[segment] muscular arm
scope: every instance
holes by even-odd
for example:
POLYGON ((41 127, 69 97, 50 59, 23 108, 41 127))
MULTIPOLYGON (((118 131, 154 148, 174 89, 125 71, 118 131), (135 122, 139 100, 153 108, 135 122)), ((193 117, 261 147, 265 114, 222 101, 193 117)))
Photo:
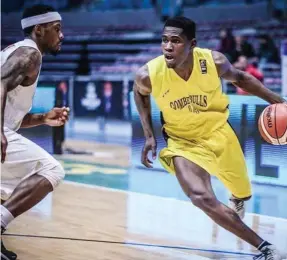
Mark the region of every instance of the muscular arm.
POLYGON ((151 110, 150 95, 152 87, 151 84, 148 72, 148 70, 147 66, 142 66, 144 67, 140 68, 136 75, 136 76, 133 88, 135 101, 140 117, 145 137, 148 138, 154 138, 153 128, 152 127, 151 110))
POLYGON ((225 56, 221 53, 214 51, 212 53, 213 57, 217 70, 218 74, 220 77, 229 81, 234 85, 244 90, 249 93, 259 97, 271 104, 277 103, 281 103, 286 102, 281 96, 273 92, 264 86, 261 82, 251 75, 243 71, 237 69, 233 67, 225 56))
POLYGON ((6 103, 7 96, 7 92, 8 92, 14 89, 23 82, 24 79, 34 74, 39 67, 41 61, 41 57, 39 52, 33 48, 25 47, 21 47, 16 50, 8 59, 1 68, 1 116, 2 114, 1 121, 1 131, 3 134, 4 120, 4 115, 6 103))

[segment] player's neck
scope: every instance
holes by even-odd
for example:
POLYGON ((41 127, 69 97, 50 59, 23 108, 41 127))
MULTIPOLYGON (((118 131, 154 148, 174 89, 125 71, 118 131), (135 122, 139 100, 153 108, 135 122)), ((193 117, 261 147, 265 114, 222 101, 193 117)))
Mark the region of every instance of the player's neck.
POLYGON ((27 39, 31 40, 35 42, 38 48, 42 55, 44 55, 44 50, 43 49, 39 43, 39 42, 36 38, 36 36, 35 38, 32 34, 31 36, 26 36, 25 39, 27 39))
POLYGON ((174 69, 174 70, 179 76, 185 80, 188 80, 190 77, 192 73, 193 69, 193 57, 191 54, 190 57, 179 67, 174 69))

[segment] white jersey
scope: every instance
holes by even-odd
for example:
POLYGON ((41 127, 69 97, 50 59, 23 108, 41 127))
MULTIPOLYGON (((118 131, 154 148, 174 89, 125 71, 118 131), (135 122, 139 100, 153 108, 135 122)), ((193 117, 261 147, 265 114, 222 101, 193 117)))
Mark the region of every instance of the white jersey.
MULTIPOLYGON (((4 133, 8 142, 5 161, 1 166, 1 183, 0 187, 1 195, 1 199, 8 199, 14 190, 22 181, 35 174, 45 177, 51 184, 54 189, 64 177, 64 171, 60 163, 42 148, 36 144, 16 132, 19 128, 25 115, 31 110, 34 96, 40 72, 39 70, 38 76, 34 84, 25 87, 20 85, 13 90, 7 93, 7 96, 4 119, 4 133)), ((23 46, 35 48, 39 51, 35 42, 29 39, 24 40, 9 46, 1 52, 1 66, 5 63, 11 54, 18 48, 23 46)))
MULTIPOLYGON (((4 117, 4 126, 12 130, 17 131, 20 127, 23 119, 26 114, 31 110, 32 106, 33 99, 37 85, 38 80, 40 72, 40 68, 39 71, 38 76, 36 80, 32 85, 28 86, 22 86, 20 85, 11 91, 7 93, 7 97, 5 110, 4 117)), ((17 48, 22 47, 30 47, 34 48, 40 52, 36 44, 33 40, 29 39, 25 39, 9 46, 1 51, 1 68, 9 57, 17 48)))

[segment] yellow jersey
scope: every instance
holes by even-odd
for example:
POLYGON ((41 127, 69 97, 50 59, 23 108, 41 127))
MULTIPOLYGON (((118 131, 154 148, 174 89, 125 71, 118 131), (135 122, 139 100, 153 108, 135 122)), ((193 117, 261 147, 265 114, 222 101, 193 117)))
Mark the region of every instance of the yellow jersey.
POLYGON ((164 132, 170 137, 186 139, 187 140, 208 137, 214 131, 220 128, 226 123, 229 116, 229 112, 228 108, 229 102, 228 97, 222 91, 221 81, 218 75, 217 70, 212 55, 211 50, 199 48, 193 48, 193 70, 189 79, 186 81, 179 76, 174 70, 168 68, 163 55, 156 58, 147 63, 152 89, 151 93, 162 114, 164 132))

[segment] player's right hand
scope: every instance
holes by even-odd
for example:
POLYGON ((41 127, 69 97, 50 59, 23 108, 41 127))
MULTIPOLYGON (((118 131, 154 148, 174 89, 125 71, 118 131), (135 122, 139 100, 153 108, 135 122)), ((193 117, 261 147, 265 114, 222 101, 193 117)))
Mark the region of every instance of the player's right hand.
POLYGON ((6 152, 7 146, 8 144, 7 139, 4 133, 2 131, 1 136, 1 163, 4 163, 6 156, 6 152))
POLYGON ((151 137, 146 139, 145 144, 142 150, 141 159, 142 164, 148 168, 153 168, 152 163, 153 163, 148 157, 149 150, 150 151, 152 151, 152 159, 155 160, 157 155, 157 145, 156 141, 154 137, 151 137))

